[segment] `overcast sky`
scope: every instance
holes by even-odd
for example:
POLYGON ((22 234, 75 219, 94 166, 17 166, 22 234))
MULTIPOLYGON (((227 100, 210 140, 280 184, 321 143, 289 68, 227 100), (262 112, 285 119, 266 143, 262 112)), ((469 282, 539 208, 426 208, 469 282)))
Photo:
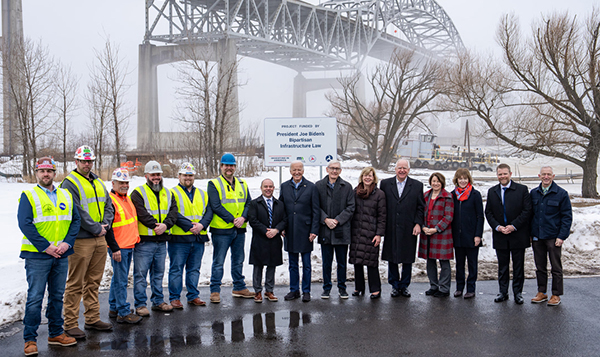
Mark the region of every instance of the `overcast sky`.
MULTIPOLYGON (((23 0, 23 18, 25 35, 36 40, 40 40, 49 47, 51 54, 64 63, 70 65, 80 78, 80 94, 83 94, 88 77, 88 69, 94 59, 93 49, 102 47, 107 36, 120 47, 120 55, 129 65, 130 74, 128 81, 131 85, 128 94, 130 105, 135 109, 137 102, 137 68, 138 46, 142 42, 145 28, 144 17, 144 0, 105 0, 101 1, 69 0, 23 0)), ((531 22, 544 14, 565 10, 584 18, 598 1, 584 0, 504 0, 500 1, 480 0, 438 0, 438 4, 443 7, 453 21, 467 47, 482 52, 496 51, 495 33, 498 22, 502 15, 511 12, 519 16, 523 30, 529 31, 531 22)), ((262 123, 264 117, 290 117, 292 113, 292 81, 296 73, 286 68, 248 58, 241 58, 239 79, 248 83, 240 91, 240 104, 244 110, 241 115, 242 127, 250 122, 262 123)), ((175 72, 171 65, 159 66, 159 106, 161 131, 178 131, 177 123, 172 120, 175 99, 173 92, 176 84, 173 78, 175 72)), ((308 94, 307 116, 321 116, 328 108, 323 91, 308 94)), ((136 120, 136 115, 131 119, 129 143, 135 146, 136 120)), ((82 106, 74 123, 80 125, 84 122, 86 111, 82 106)), ((308 0, 315 5, 320 0, 308 0)))

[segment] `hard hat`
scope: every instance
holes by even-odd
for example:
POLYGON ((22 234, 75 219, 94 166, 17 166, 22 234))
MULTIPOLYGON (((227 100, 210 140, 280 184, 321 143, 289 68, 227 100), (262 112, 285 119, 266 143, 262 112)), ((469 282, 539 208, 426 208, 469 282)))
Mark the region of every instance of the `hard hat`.
POLYGON ((35 164, 35 171, 39 170, 40 169, 50 169, 56 171, 56 164, 54 160, 52 158, 48 157, 43 157, 39 159, 38 159, 35 164))
POLYGON ((115 169, 112 174, 112 181, 129 182, 130 180, 130 176, 128 170, 125 168, 120 167, 116 169, 115 169))
POLYGON ((149 174, 154 173, 163 173, 160 163, 156 162, 158 161, 151 160, 153 161, 149 161, 145 166, 144 174, 145 173, 149 174))
POLYGON ((225 153, 222 157, 220 163, 223 164, 232 165, 236 165, 236 159, 233 154, 229 153, 225 153))
POLYGON ((96 159, 93 151, 91 147, 84 145, 85 146, 80 146, 76 151, 74 158, 78 160, 94 160, 96 159))
POLYGON ((182 164, 179 171, 178 170, 178 174, 195 175, 196 173, 195 167, 190 163, 188 162, 182 164))

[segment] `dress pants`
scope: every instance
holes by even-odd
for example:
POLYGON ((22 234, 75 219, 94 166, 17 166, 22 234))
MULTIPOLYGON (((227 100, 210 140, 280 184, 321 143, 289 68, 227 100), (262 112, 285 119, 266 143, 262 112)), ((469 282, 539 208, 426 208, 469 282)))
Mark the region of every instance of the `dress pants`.
POLYGON ((302 257, 302 293, 310 293, 311 285, 311 252, 296 253, 288 252, 289 260, 289 267, 288 267, 290 278, 290 291, 295 292, 299 291, 300 286, 299 267, 299 253, 302 257))
POLYGON ((556 239, 546 239, 542 240, 533 241, 532 246, 534 255, 534 259, 536 267, 536 274, 538 289, 539 292, 546 293, 548 280, 547 263, 548 257, 550 258, 552 279, 552 295, 563 295, 563 272, 561 260, 561 247, 555 246, 556 239))
POLYGON ((479 247, 469 248, 455 247, 456 275, 456 290, 463 292, 465 285, 465 261, 467 262, 468 270, 468 277, 466 281, 467 288, 467 292, 475 293, 478 270, 478 259, 479 247))
POLYGON ((81 301, 83 297, 85 324, 94 324, 100 320, 100 306, 98 298, 99 288, 104 271, 107 254, 107 244, 103 235, 102 237, 84 238, 80 238, 76 240, 73 246, 74 253, 68 257, 68 275, 64 298, 64 329, 67 330, 78 327, 79 312, 81 301))
POLYGON ((511 256, 512 256, 513 268, 513 294, 522 293, 524 282, 524 261, 525 249, 496 249, 496 251, 498 262, 498 270, 499 292, 504 295, 508 295, 508 289, 510 278, 509 268, 511 256))
POLYGON ((450 289, 451 279, 451 271, 450 264, 449 260, 439 260, 441 269, 438 280, 437 259, 427 259, 426 267, 431 289, 438 290, 443 293, 448 293, 450 289))
POLYGON ((388 266, 388 280, 389 284, 391 284, 394 289, 401 289, 406 288, 410 285, 411 279, 412 267, 412 263, 402 263, 402 274, 400 277, 399 268, 399 264, 389 263, 388 266))
MULTIPOLYGON (((369 292, 373 293, 381 291, 381 282, 379 272, 379 268, 375 267, 367 266, 367 271, 369 288, 369 292)), ((365 291, 364 265, 360 264, 354 264, 355 276, 355 290, 363 292, 365 291)))
POLYGON ((323 275, 323 291, 330 291, 332 287, 331 275, 334 252, 335 254, 337 265, 337 288, 341 290, 346 290, 346 279, 347 263, 348 245, 344 244, 340 245, 322 244, 321 243, 323 275))
MULTIPOLYGON (((262 292, 262 279, 263 269, 264 265, 254 265, 253 272, 253 286, 255 293, 262 292)), ((276 266, 267 266, 265 278, 265 288, 266 292, 273 292, 275 280, 275 274, 276 266)))

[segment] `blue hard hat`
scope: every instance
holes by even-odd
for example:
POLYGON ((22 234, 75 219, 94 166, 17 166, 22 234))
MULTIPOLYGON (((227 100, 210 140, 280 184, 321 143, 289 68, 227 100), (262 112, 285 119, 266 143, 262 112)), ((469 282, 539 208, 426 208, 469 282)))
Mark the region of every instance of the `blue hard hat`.
POLYGON ((220 163, 223 164, 232 165, 236 165, 236 159, 234 155, 230 153, 225 153, 221 158, 221 159, 220 163))

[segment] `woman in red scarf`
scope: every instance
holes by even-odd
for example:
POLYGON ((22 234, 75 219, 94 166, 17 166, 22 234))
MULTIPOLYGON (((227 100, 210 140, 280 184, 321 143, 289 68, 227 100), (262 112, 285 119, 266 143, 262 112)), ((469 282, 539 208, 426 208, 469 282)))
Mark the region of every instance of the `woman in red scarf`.
POLYGON ((473 181, 469 170, 465 168, 461 168, 456 171, 453 180, 455 187, 452 193, 454 204, 454 219, 452 223, 452 233, 454 245, 456 264, 456 290, 454 294, 455 297, 462 297, 465 284, 465 260, 468 260, 468 269, 469 273, 467 281, 467 291, 463 297, 467 299, 475 297, 475 290, 477 275, 478 254, 483 231, 484 217, 482 198, 481 194, 472 187, 473 181))

